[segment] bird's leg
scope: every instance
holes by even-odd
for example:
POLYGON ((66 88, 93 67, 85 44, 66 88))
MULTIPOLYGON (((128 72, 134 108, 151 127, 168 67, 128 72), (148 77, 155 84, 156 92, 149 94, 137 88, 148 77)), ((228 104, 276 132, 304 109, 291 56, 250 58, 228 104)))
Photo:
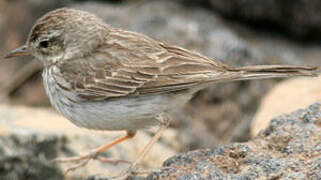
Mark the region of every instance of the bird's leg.
POLYGON ((126 173, 125 176, 127 176, 134 173, 145 173, 148 171, 141 171, 136 168, 137 165, 141 162, 151 149, 152 147, 159 139, 164 130, 169 126, 170 122, 170 117, 168 114, 164 113, 163 113, 156 116, 156 119, 160 121, 160 126, 156 133, 146 146, 145 146, 136 159, 131 165, 129 169, 126 173))
POLYGON ((127 134, 124 136, 114 140, 113 141, 94 150, 89 153, 85 154, 85 155, 67 158, 58 158, 53 160, 53 162, 57 162, 61 163, 68 162, 75 162, 82 161, 78 163, 71 167, 66 170, 65 174, 78 168, 81 167, 85 166, 91 159, 96 159, 101 161, 104 162, 116 164, 122 162, 126 163, 130 163, 130 162, 122 160, 110 160, 105 158, 99 157, 98 158, 99 154, 100 154, 108 149, 113 146, 126 140, 134 137, 136 133, 135 131, 127 131, 127 134))

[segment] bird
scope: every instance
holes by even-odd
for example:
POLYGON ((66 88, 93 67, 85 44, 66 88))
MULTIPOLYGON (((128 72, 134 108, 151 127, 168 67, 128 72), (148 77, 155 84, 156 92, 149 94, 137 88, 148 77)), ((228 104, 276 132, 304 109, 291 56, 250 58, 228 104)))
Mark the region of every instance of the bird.
POLYGON ((259 65, 236 67, 225 64, 215 58, 210 58, 199 53, 159 41, 142 34, 113 27, 107 24, 95 15, 88 12, 69 8, 60 8, 49 12, 38 19, 30 31, 25 44, 9 53, 6 58, 28 55, 32 55, 43 63, 44 69, 42 74, 45 90, 53 107, 74 124, 80 127, 97 130, 116 131, 127 131, 125 135, 95 149, 84 155, 66 158, 57 158, 54 162, 75 162, 74 166, 68 168, 66 172, 72 171, 87 164, 91 159, 96 159, 100 154, 114 145, 134 137, 137 131, 155 126, 159 126, 157 132, 131 165, 132 169, 136 168, 141 161, 160 137, 163 131, 169 126, 172 112, 180 108, 191 99, 196 92, 207 87, 219 82, 226 82, 244 80, 298 76, 317 76, 317 67, 292 65, 259 65))

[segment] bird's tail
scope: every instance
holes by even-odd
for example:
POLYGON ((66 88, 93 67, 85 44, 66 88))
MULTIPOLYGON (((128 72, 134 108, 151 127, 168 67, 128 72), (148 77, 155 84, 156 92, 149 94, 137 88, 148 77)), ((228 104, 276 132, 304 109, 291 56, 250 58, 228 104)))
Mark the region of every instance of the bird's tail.
POLYGON ((231 81, 238 80, 261 79, 266 78, 278 78, 296 76, 318 76, 319 72, 317 71, 317 67, 304 66, 286 65, 258 65, 254 66, 234 67, 226 67, 230 73, 235 74, 235 76, 232 75, 230 78, 231 81))

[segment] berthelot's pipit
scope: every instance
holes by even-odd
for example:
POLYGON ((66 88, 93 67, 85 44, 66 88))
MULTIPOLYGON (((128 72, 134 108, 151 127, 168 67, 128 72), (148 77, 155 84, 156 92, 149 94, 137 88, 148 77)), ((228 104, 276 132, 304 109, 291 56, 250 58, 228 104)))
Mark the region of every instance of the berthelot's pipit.
POLYGON ((262 65, 242 67, 232 67, 214 59, 201 55, 201 54, 154 40, 142 34, 111 27, 95 16, 83 11, 64 8, 49 12, 38 20, 30 31, 26 44, 10 52, 7 58, 30 54, 34 56, 44 64, 43 79, 46 92, 53 106, 64 116, 78 126, 90 129, 105 130, 127 130, 127 135, 121 137, 82 156, 55 160, 60 162, 71 161, 78 161, 76 165, 68 170, 73 170, 88 163, 90 159, 97 158, 99 154, 114 145, 134 136, 137 130, 155 126, 160 127, 154 136, 131 166, 134 167, 140 162, 160 136, 169 123, 168 113, 182 106, 191 98, 194 93, 215 83, 220 82, 265 78, 297 76, 316 76, 315 67, 282 65, 262 65))

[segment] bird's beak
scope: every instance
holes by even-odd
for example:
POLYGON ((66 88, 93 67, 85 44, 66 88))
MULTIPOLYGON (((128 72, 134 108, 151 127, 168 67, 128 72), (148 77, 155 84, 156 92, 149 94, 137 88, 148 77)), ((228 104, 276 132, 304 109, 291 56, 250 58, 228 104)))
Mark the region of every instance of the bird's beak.
POLYGON ((7 55, 6 54, 5 58, 10 58, 20 56, 29 55, 33 52, 25 45, 22 46, 17 48, 13 50, 7 55))

